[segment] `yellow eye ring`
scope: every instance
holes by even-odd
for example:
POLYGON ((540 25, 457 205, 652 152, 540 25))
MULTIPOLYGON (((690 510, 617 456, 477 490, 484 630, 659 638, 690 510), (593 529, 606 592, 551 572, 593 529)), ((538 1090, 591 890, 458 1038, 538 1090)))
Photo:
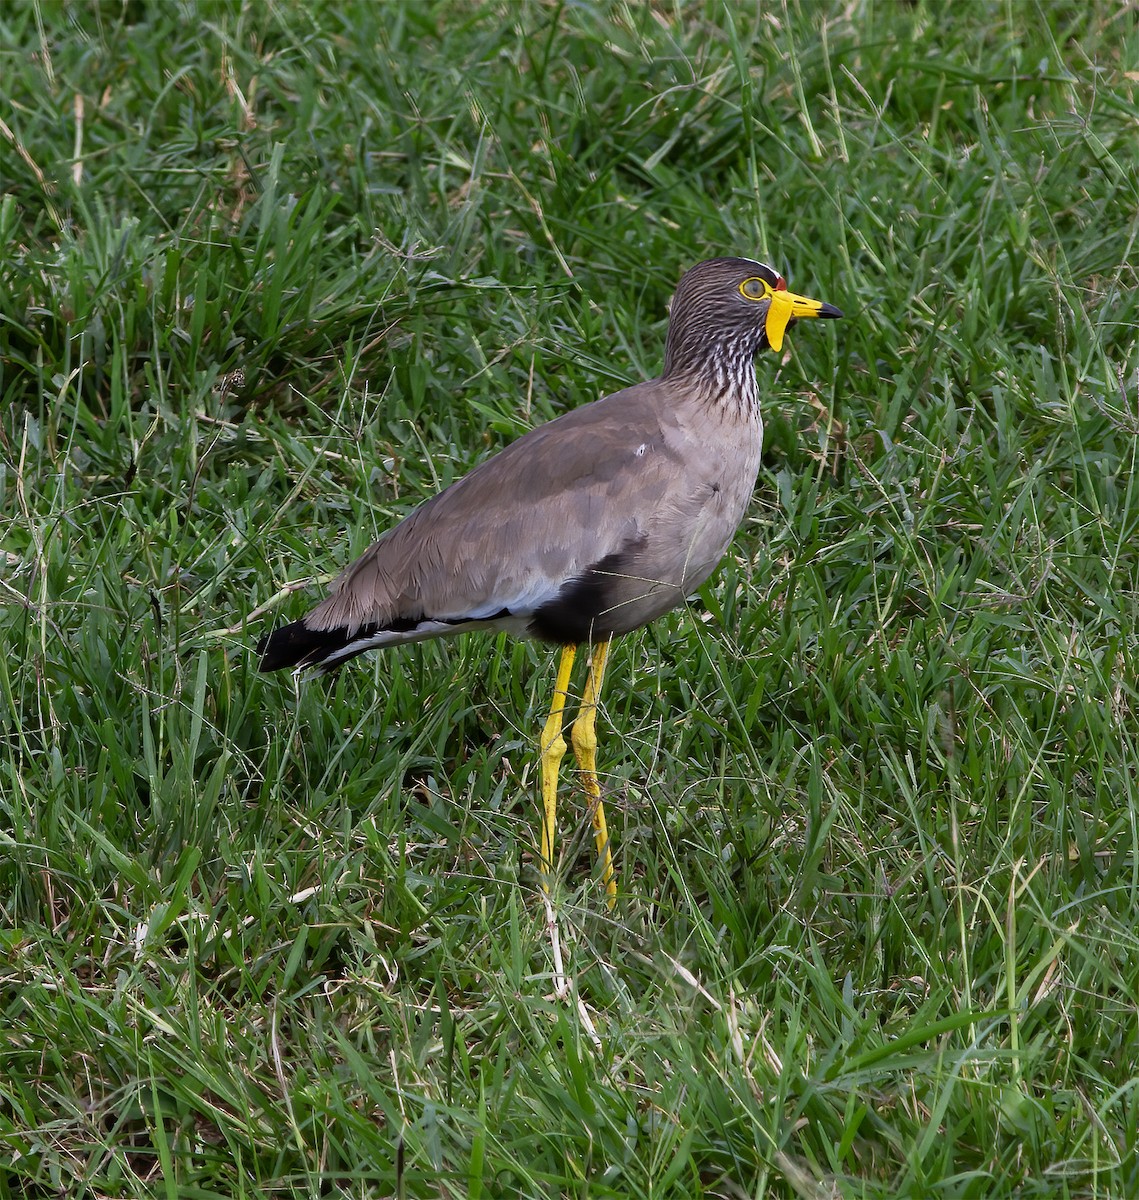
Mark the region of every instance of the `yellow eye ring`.
POLYGON ((771 297, 773 293, 772 287, 763 279, 756 277, 752 277, 743 281, 739 286, 740 293, 747 299, 756 301, 771 297))

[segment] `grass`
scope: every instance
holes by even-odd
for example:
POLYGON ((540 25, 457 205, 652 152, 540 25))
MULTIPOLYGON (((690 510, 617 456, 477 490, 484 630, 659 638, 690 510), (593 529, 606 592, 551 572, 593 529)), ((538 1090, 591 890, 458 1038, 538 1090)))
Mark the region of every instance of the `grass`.
POLYGON ((17 2, 0 7, 0 948, 0 1196, 1131 1197, 1139 1190, 1139 727, 1136 723, 1139 380, 1139 17, 1134 5, 671 5, 17 2), (561 997, 534 868, 535 746, 554 667, 548 648, 476 636, 388 652, 321 683, 258 676, 252 646, 268 622, 301 613, 325 580, 412 506, 534 423, 660 369, 667 298, 685 266, 718 253, 757 254, 848 317, 792 332, 784 361, 760 360, 768 443, 751 515, 700 602, 619 644, 598 727, 623 895, 609 914, 594 878, 587 818, 566 785, 556 914, 570 991, 561 997))

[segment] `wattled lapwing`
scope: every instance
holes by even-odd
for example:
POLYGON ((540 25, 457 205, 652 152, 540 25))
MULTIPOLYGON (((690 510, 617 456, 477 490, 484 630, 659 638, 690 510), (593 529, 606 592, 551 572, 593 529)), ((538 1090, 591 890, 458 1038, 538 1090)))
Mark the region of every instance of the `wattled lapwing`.
POLYGON ((407 515, 340 575, 327 598, 301 619, 267 634, 259 643, 260 671, 313 667, 328 671, 371 649, 476 630, 505 631, 562 646, 551 708, 539 741, 544 805, 540 853, 546 888, 553 864, 558 771, 564 752, 563 719, 576 647, 590 646, 589 674, 571 739, 590 806, 604 887, 612 905, 616 882, 596 767, 595 719, 610 642, 683 604, 717 567, 745 513, 760 466, 762 427, 754 356, 767 347, 780 351, 787 328, 798 319, 841 317, 837 307, 791 293, 777 271, 746 258, 717 258, 697 263, 681 279, 672 302, 662 375, 568 412, 518 439, 407 515))

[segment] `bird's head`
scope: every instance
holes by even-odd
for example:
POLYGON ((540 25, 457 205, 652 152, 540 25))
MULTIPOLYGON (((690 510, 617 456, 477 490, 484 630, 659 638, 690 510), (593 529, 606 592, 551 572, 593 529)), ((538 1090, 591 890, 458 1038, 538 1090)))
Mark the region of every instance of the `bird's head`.
POLYGON ((838 307, 789 292, 785 279, 769 266, 743 258, 714 258, 696 264, 683 275, 673 297, 665 356, 665 376, 682 373, 731 378, 750 373, 752 359, 763 348, 781 349, 785 332, 798 319, 842 317, 838 307))

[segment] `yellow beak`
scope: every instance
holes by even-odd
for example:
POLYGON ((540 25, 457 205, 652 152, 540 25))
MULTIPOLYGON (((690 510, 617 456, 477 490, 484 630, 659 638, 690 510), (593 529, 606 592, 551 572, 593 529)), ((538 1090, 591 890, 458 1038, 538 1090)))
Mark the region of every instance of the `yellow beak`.
POLYGON ((765 324, 767 339, 771 348, 777 352, 781 350, 784 336, 790 322, 795 319, 816 318, 838 318, 843 315, 841 311, 832 305, 792 293, 786 290, 777 290, 772 293, 765 324))

